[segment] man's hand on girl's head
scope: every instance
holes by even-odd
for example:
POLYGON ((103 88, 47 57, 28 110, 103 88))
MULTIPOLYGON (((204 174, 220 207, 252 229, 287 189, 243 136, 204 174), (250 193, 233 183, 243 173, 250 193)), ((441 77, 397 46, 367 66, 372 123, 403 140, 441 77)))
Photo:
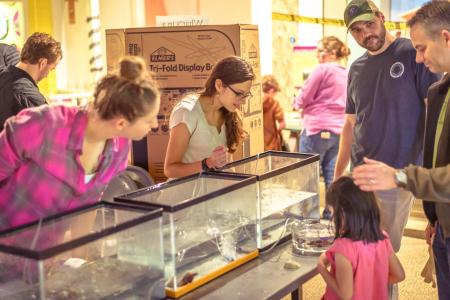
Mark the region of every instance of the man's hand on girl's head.
POLYGON ((396 169, 393 168, 381 162, 364 157, 365 164, 357 166, 353 170, 352 174, 355 183, 361 190, 366 191, 372 191, 387 190, 397 188, 397 184, 395 180, 395 175, 396 169))

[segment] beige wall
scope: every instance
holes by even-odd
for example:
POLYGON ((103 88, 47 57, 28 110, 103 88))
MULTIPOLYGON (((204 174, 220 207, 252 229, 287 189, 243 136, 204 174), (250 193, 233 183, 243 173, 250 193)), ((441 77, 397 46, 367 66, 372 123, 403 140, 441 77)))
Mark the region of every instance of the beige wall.
POLYGON ((200 15, 206 15, 209 19, 209 24, 234 24, 238 23, 249 24, 251 23, 251 0, 229 0, 225 1, 219 0, 200 0, 200 15))
MULTIPOLYGON (((86 20, 90 13, 90 0, 75 0, 75 8, 76 20, 75 24, 69 24, 68 17, 68 6, 66 1, 53 0, 52 4, 55 11, 53 22, 55 30, 54 36, 62 43, 64 58, 58 67, 57 86, 59 90, 78 91, 91 91, 96 83, 94 77, 90 72, 89 60, 92 54, 89 48, 90 41, 88 37, 90 27, 86 20)), ((180 15, 197 14, 207 16, 210 24, 216 24, 251 23, 251 0, 230 0, 225 2, 216 0, 165 0, 166 9, 170 15, 180 15)), ((145 0, 98 0, 100 7, 101 44, 104 66, 106 66, 105 41, 105 29, 119 28, 140 27, 146 26, 145 13, 145 0)))
MULTIPOLYGON (((298 24, 293 22, 271 21, 271 12, 279 12, 293 14, 299 14, 298 9, 300 1, 308 2, 312 0, 231 0, 227 1, 211 0, 160 0, 164 5, 167 15, 190 15, 195 14, 206 16, 211 24, 254 23, 264 29, 260 32, 260 36, 261 64, 263 73, 273 73, 280 79, 283 90, 279 98, 286 109, 290 109, 290 101, 294 92, 294 86, 301 83, 301 67, 308 68, 315 64, 313 52, 299 55, 292 52, 292 44, 288 41, 292 37, 299 38, 298 24), (265 10, 259 14, 258 9, 265 10), (305 55, 307 63, 302 59, 305 55), (255 18, 256 13, 261 15, 255 18)), ((88 34, 90 29, 85 17, 90 15, 90 0, 79 0, 75 1, 76 11, 76 24, 68 24, 67 1, 51 0, 55 10, 54 19, 54 36, 62 42, 64 51, 64 59, 58 68, 58 89, 81 90, 91 89, 94 83, 89 71, 89 60, 90 56, 88 34)), ((104 29, 135 27, 141 27, 146 26, 145 13, 145 5, 158 0, 98 0, 100 4, 103 60, 106 66, 104 29)), ((324 35, 335 35, 342 39, 347 41, 352 50, 352 57, 350 61, 358 57, 364 52, 346 32, 345 27, 323 26, 324 35)), ((347 1, 343 0, 324 0, 323 14, 326 18, 341 18, 347 1)), ((390 6, 390 0, 377 0, 382 9, 390 6)), ((317 36, 317 41, 322 36, 317 36)))
MULTIPOLYGON (((288 38, 293 37, 298 38, 298 26, 295 22, 273 21, 272 33, 273 51, 273 72, 272 72, 279 82, 282 90, 278 95, 277 99, 280 103, 285 111, 290 110, 290 105, 294 91, 294 86, 297 84, 300 77, 300 72, 294 63, 295 59, 295 55, 293 51, 293 46, 288 38)), ((298 14, 298 0, 272 0, 272 11, 274 12, 290 14, 298 14)))
POLYGON ((149 25, 153 25, 154 21, 152 12, 157 11, 168 16, 173 15, 196 15, 207 16, 209 25, 230 24, 234 24, 238 23, 249 24, 251 23, 251 0, 228 0, 226 1, 218 0, 146 0, 147 10, 147 14, 152 16, 147 22, 149 25))
POLYGON ((75 2, 75 24, 69 24, 68 13, 68 6, 66 1, 53 0, 53 7, 56 13, 54 15, 54 34, 56 39, 61 42, 63 50, 63 59, 58 66, 57 86, 59 90, 86 90, 91 83, 91 79, 89 75, 89 51, 87 38, 89 30, 88 24, 86 22, 86 18, 89 13, 89 0, 79 0, 75 2))
POLYGON ((145 10, 145 0, 100 0, 100 12, 101 40, 104 73, 106 73, 106 46, 105 33, 106 29, 128 28, 133 27, 146 27, 145 10))
MULTIPOLYGON (((95 85, 95 80, 94 76, 90 71, 90 66, 89 61, 92 55, 89 45, 91 41, 88 36, 90 29, 90 24, 86 21, 87 17, 91 15, 90 6, 91 0, 79 0, 75 1, 75 12, 76 20, 75 24, 69 24, 68 15, 68 6, 66 1, 57 0, 53 0, 52 4, 55 12, 53 15, 54 35, 57 40, 61 41, 63 50, 63 59, 58 66, 57 86, 59 90, 70 91, 91 91, 95 85)), ((100 17, 101 46, 104 65, 106 67, 105 42, 105 29, 130 27, 145 26, 145 11, 143 8, 145 4, 144 0, 98 0, 101 12, 100 17)), ((102 71, 105 73, 106 69, 102 71)))
MULTIPOLYGON (((324 17, 327 18, 342 19, 346 4, 346 1, 324 0, 324 17)), ((333 35, 344 41, 348 40, 347 39, 346 27, 325 25, 324 28, 324 35, 326 36, 333 35)))

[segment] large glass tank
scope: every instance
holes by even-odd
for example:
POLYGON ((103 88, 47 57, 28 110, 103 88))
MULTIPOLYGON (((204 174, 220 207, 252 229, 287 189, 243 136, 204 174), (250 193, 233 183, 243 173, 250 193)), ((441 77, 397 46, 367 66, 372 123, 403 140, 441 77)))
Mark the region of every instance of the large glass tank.
POLYGON ((0 233, 0 299, 28 300, 33 299, 165 299, 164 286, 162 236, 161 226, 162 222, 162 209, 134 208, 123 205, 100 202, 99 203, 53 216, 16 228, 0 233))
POLYGON ((163 217, 164 252, 166 284, 166 294, 171 297, 177 298, 230 270, 258 256, 257 246, 255 237, 257 209, 256 205, 257 193, 256 180, 254 176, 234 174, 225 174, 205 172, 174 180, 146 188, 120 197, 114 200, 154 207, 164 208, 163 217))
POLYGON ((258 248, 264 250, 279 242, 290 238, 289 221, 308 219, 320 219, 318 190, 319 178, 319 155, 274 151, 269 151, 228 164, 221 171, 228 172, 256 175, 258 182, 258 224, 256 233, 258 244, 258 248))

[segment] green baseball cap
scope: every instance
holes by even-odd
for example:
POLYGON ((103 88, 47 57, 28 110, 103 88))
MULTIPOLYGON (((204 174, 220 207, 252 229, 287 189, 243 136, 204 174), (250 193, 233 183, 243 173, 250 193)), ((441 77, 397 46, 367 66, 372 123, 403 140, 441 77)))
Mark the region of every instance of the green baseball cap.
POLYGON ((379 11, 378 7, 370 0, 351 0, 348 4, 345 10, 344 15, 344 21, 347 28, 349 28, 354 23, 360 21, 372 21, 375 17, 375 13, 379 11))

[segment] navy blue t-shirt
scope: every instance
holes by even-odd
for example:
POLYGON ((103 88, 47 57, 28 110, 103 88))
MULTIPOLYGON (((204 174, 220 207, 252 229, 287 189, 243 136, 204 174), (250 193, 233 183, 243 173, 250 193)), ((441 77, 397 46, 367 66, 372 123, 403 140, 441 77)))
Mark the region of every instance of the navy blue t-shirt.
POLYGON ((424 65, 415 63, 416 52, 410 40, 403 38, 397 38, 383 53, 376 55, 364 54, 351 65, 349 72, 346 113, 356 115, 356 123, 354 129, 354 140, 351 157, 353 166, 361 164, 364 156, 384 162, 396 168, 401 168, 411 164, 422 165, 422 155, 424 128, 425 108, 424 100, 429 86, 440 78, 440 75, 432 74, 424 65))

